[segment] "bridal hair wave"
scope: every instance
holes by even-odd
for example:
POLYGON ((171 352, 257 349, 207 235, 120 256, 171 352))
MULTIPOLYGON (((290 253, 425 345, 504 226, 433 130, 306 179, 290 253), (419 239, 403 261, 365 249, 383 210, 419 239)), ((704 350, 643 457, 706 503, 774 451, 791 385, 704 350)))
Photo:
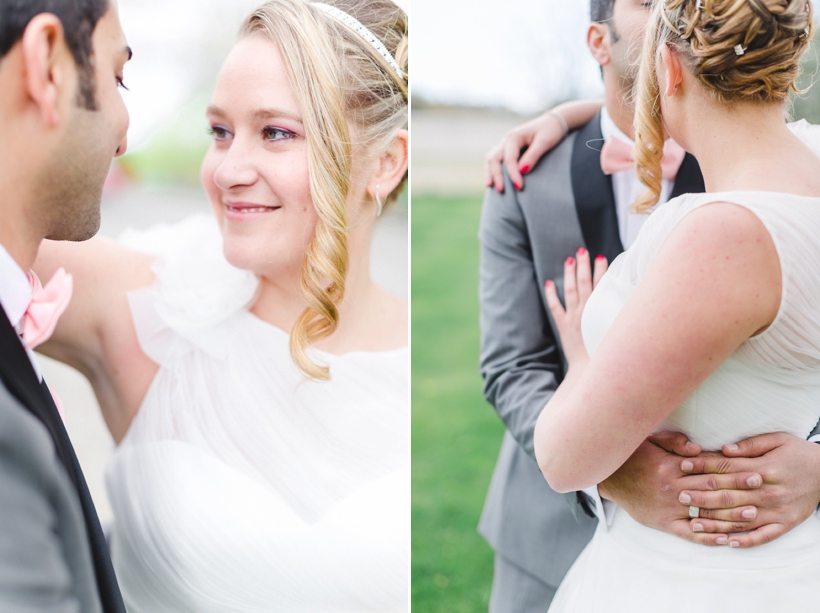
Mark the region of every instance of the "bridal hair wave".
POLYGON ((653 8, 646 35, 639 77, 635 122, 636 143, 634 153, 638 177, 649 189, 632 205, 635 212, 646 212, 658 202, 661 190, 661 159, 663 154, 664 132, 661 118, 660 99, 661 94, 656 72, 662 45, 672 46, 703 88, 717 103, 728 104, 740 102, 782 102, 787 100, 790 90, 799 91, 795 83, 799 70, 799 58, 807 47, 814 28, 811 0, 659 0, 653 8))
MULTIPOLYGON (((254 11, 242 26, 241 37, 264 35, 277 45, 301 111, 306 136, 311 195, 318 220, 302 265, 301 287, 308 306, 295 323, 290 336, 290 349, 293 360, 307 376, 318 379, 330 379, 329 368, 313 361, 308 354, 309 347, 336 331, 339 319, 338 305, 344 297, 348 260, 348 225, 346 202, 350 186, 353 151, 379 156, 387 150, 399 130, 408 127, 408 20, 404 12, 389 0, 329 0, 324 2, 354 17, 381 41, 402 69, 400 75, 373 46, 347 25, 305 0, 272 0, 254 11)), ((395 201, 408 179, 406 173, 397 188, 384 199, 387 203, 395 201)))

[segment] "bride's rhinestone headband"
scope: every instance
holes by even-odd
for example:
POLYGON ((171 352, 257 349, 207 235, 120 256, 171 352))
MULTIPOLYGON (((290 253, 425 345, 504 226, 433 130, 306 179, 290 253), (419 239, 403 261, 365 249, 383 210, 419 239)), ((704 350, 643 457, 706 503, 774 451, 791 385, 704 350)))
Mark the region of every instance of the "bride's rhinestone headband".
POLYGON ((402 73, 401 69, 392 55, 384 45, 372 32, 356 19, 347 13, 335 7, 322 3, 314 2, 312 5, 340 21, 356 32, 374 48, 397 73, 401 77, 402 73))

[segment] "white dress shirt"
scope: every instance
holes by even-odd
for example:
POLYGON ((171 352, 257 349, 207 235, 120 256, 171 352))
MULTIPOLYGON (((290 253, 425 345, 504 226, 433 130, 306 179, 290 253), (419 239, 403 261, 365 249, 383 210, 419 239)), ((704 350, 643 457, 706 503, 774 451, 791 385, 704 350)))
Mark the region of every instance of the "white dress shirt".
MULTIPOLYGON (((26 274, 8 252, 2 244, 0 244, 0 302, 12 326, 17 329, 31 301, 32 293, 31 287, 26 274)), ((27 354, 38 377, 42 381, 41 369, 33 351, 26 349, 27 354)))
MULTIPOLYGON (((648 214, 635 214, 629 212, 629 207, 648 189, 638 179, 636 171, 633 169, 617 172, 611 175, 617 215, 619 223, 619 232, 622 244, 626 250, 634 243, 642 226, 648 218, 648 214)), ((619 139, 631 147, 634 145, 634 141, 624 134, 616 125, 604 107, 601 112, 601 129, 604 140, 613 137, 619 139)), ((664 203, 668 200, 672 190, 673 182, 663 179, 659 203, 664 203)))

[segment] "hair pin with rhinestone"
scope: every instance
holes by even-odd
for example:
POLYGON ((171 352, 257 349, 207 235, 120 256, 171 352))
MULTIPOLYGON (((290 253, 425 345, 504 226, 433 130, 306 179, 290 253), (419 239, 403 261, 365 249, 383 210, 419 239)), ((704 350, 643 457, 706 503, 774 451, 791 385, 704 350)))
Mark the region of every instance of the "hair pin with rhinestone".
POLYGON ((747 48, 742 46, 741 44, 737 44, 734 48, 734 50, 737 56, 741 56, 745 54, 747 48))

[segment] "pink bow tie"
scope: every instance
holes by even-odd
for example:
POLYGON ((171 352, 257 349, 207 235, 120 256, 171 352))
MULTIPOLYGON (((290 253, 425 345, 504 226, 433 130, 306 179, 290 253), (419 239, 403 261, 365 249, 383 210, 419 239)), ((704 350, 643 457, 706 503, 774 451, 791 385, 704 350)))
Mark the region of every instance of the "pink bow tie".
MULTIPOLYGON (((606 175, 611 175, 618 172, 634 168, 635 163, 632 153, 632 148, 626 143, 616 137, 607 138, 601 151, 601 168, 606 175)), ((664 153, 661 164, 663 178, 673 182, 686 154, 685 150, 669 138, 664 145, 664 153)))
POLYGON ((72 294, 73 284, 73 278, 60 267, 44 288, 34 271, 29 271, 28 278, 32 288, 32 298, 20 324, 21 335, 27 349, 32 349, 48 340, 54 332, 58 320, 68 306, 72 294))

